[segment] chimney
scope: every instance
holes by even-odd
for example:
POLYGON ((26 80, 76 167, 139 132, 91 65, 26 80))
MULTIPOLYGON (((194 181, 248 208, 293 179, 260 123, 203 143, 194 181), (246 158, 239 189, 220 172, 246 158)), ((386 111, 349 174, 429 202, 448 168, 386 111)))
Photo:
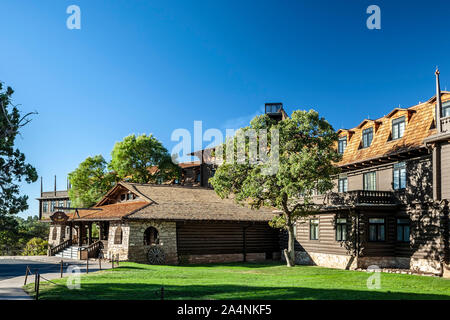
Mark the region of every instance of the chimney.
POLYGON ((42 175, 40 181, 41 179, 40 183, 41 181, 40 188, 40 193, 42 198, 43 190, 43 180, 42 175))
POLYGON ((435 72, 436 78, 436 111, 435 109, 436 124, 437 132, 439 133, 442 131, 441 126, 441 112, 442 108, 441 95, 440 84, 439 75, 440 73, 438 68, 437 67, 435 72))

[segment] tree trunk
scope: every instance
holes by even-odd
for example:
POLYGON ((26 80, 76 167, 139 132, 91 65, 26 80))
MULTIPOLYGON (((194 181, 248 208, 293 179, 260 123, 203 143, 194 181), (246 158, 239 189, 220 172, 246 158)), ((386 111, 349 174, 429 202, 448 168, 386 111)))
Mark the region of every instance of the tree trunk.
POLYGON ((286 250, 285 248, 284 253, 284 254, 287 264, 288 268, 289 267, 295 266, 295 239, 294 228, 294 224, 290 224, 289 226, 288 224, 288 249, 286 250))

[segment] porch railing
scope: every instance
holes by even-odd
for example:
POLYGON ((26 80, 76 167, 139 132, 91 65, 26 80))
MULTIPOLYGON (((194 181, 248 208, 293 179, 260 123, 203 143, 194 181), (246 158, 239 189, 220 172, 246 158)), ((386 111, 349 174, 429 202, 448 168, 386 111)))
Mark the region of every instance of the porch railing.
POLYGON ((100 251, 103 247, 103 242, 99 240, 86 247, 80 247, 79 250, 86 251, 87 255, 83 254, 81 255, 87 258, 97 258, 100 251))
POLYGON ((59 244, 54 247, 49 247, 48 251, 48 255, 51 256, 53 256, 63 250, 72 245, 72 239, 68 239, 59 244))

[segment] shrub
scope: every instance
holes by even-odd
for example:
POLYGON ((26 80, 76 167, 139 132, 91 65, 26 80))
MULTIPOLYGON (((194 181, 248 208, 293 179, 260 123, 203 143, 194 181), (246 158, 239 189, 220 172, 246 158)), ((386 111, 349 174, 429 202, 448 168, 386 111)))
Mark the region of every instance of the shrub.
POLYGON ((27 242, 27 243, 22 254, 23 255, 45 255, 47 254, 48 242, 40 238, 35 237, 31 239, 27 242))

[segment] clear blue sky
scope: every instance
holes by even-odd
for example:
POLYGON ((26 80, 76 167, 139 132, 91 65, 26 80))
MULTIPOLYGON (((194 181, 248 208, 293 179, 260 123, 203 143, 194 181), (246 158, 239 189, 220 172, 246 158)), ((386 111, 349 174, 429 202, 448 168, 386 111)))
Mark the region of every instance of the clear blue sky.
MULTIPOLYGON (((218 1, 70 0, 47 0, 31 1, 3 0, 0 12, 1 47, 0 54, 0 80, 16 89, 15 103, 20 103, 22 112, 37 110, 39 114, 22 132, 17 144, 44 179, 44 188, 53 189, 53 174, 58 176, 58 189, 65 188, 66 175, 88 156, 103 154, 108 160, 114 143, 129 134, 152 133, 170 149, 175 143, 170 141, 171 132, 177 128, 193 129, 193 120, 203 120, 203 129, 245 125, 254 114, 260 113, 265 102, 282 101, 289 113, 296 109, 315 109, 332 123, 335 128, 356 126, 363 119, 380 117, 399 105, 407 107, 430 98, 434 93, 434 68, 440 66, 442 89, 450 85, 449 3, 445 1, 412 2, 408 1, 229 1, 218 1), (81 30, 67 30, 66 25, 66 9, 71 3, 81 7, 81 30), (381 30, 367 30, 366 25, 366 9, 371 3, 381 7, 381 30)), ((37 197, 39 193, 39 181, 31 185, 23 185, 22 191, 30 196, 30 209, 21 216, 37 214, 37 197)))

